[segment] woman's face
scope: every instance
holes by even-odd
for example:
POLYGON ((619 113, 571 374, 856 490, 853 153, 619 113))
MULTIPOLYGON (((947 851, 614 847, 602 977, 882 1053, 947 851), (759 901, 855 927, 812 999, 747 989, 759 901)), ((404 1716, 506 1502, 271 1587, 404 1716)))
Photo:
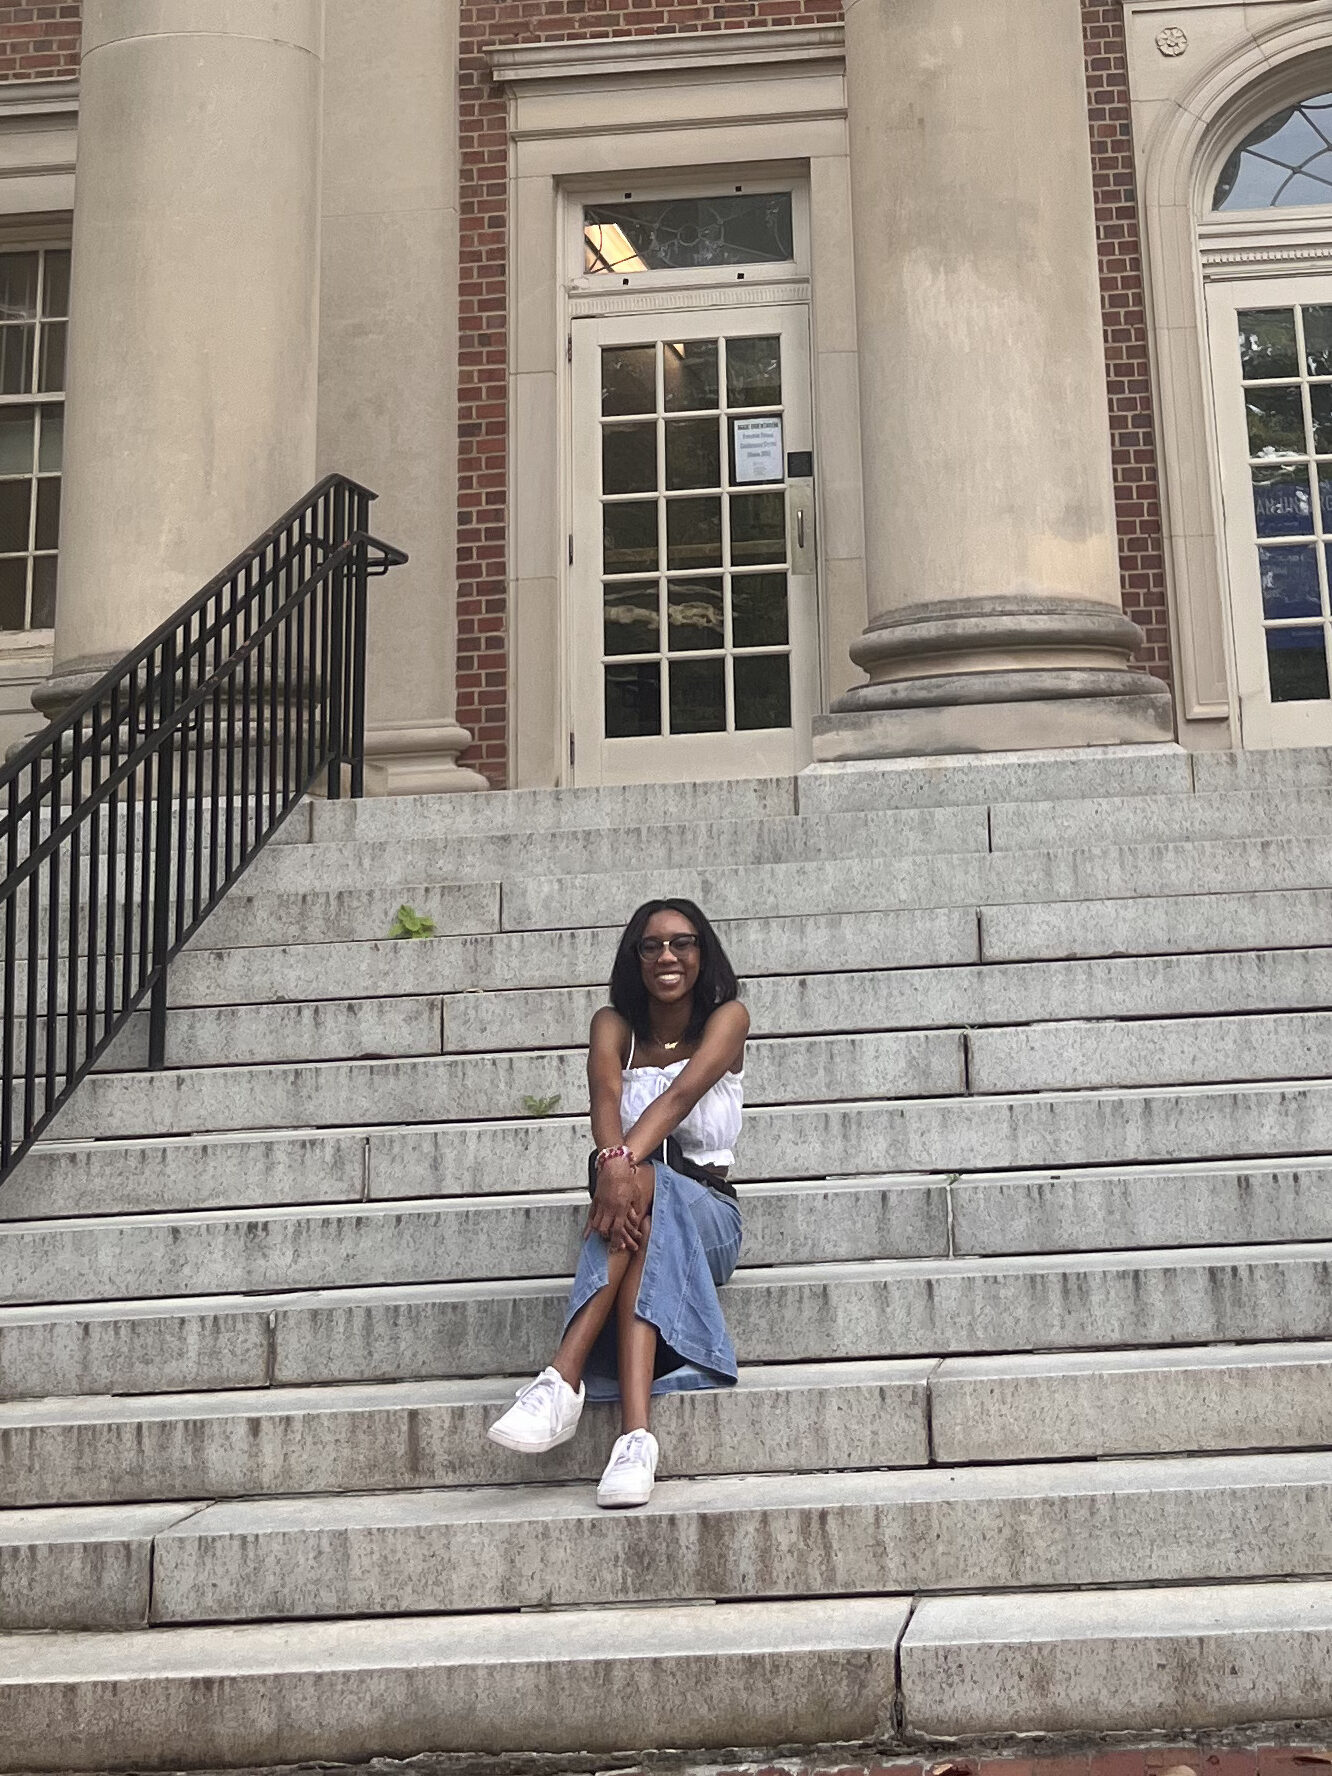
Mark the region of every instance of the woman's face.
POLYGON ((690 997, 698 978, 701 958, 696 932, 690 921, 678 912, 667 910, 653 914, 644 931, 644 943, 665 945, 655 955, 639 956, 642 977, 649 996, 663 1004, 671 1004, 690 997), (695 939, 692 944, 686 943, 678 956, 667 940, 678 936, 695 939))

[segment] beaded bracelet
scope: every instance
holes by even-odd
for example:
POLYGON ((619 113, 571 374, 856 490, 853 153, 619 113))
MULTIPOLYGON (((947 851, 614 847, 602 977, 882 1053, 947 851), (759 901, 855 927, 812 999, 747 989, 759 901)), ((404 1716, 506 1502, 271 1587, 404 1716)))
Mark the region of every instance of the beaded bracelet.
POLYGON ((617 1145, 599 1150, 596 1157, 596 1165, 598 1172, 612 1159, 621 1158, 629 1160, 633 1164, 637 1164, 635 1156, 627 1146, 617 1145))

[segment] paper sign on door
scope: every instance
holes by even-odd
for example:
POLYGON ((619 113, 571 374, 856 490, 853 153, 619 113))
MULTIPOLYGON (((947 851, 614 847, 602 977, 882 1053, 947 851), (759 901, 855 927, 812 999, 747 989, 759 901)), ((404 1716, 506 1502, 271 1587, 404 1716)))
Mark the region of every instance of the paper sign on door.
POLYGON ((735 483, 740 485, 783 480, 783 432, 781 416, 735 419, 733 426, 735 465, 735 483))

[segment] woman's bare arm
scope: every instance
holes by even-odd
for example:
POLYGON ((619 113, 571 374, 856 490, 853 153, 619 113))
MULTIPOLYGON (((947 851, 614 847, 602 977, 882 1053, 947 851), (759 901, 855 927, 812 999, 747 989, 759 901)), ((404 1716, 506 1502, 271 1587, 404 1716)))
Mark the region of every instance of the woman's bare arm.
POLYGON ((598 1150, 622 1144, 624 1139, 621 1120, 622 1071, 626 1061, 631 1034, 626 1020, 610 1006, 604 1006, 596 1012, 591 1021, 587 1067, 593 1139, 598 1150))

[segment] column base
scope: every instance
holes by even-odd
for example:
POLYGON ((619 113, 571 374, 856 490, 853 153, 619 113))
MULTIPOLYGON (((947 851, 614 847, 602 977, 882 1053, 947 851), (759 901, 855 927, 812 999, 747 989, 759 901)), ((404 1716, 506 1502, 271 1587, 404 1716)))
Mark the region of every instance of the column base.
POLYGON ((377 724, 366 729, 366 792, 375 796, 449 794, 488 791, 491 786, 484 776, 457 763, 459 755, 471 744, 471 734, 451 720, 377 724))
POLYGON ((1174 739, 1173 708, 1169 688, 1143 672, 1046 671, 966 674, 861 687, 839 700, 832 715, 814 718, 813 758, 817 762, 1157 743, 1174 739))

